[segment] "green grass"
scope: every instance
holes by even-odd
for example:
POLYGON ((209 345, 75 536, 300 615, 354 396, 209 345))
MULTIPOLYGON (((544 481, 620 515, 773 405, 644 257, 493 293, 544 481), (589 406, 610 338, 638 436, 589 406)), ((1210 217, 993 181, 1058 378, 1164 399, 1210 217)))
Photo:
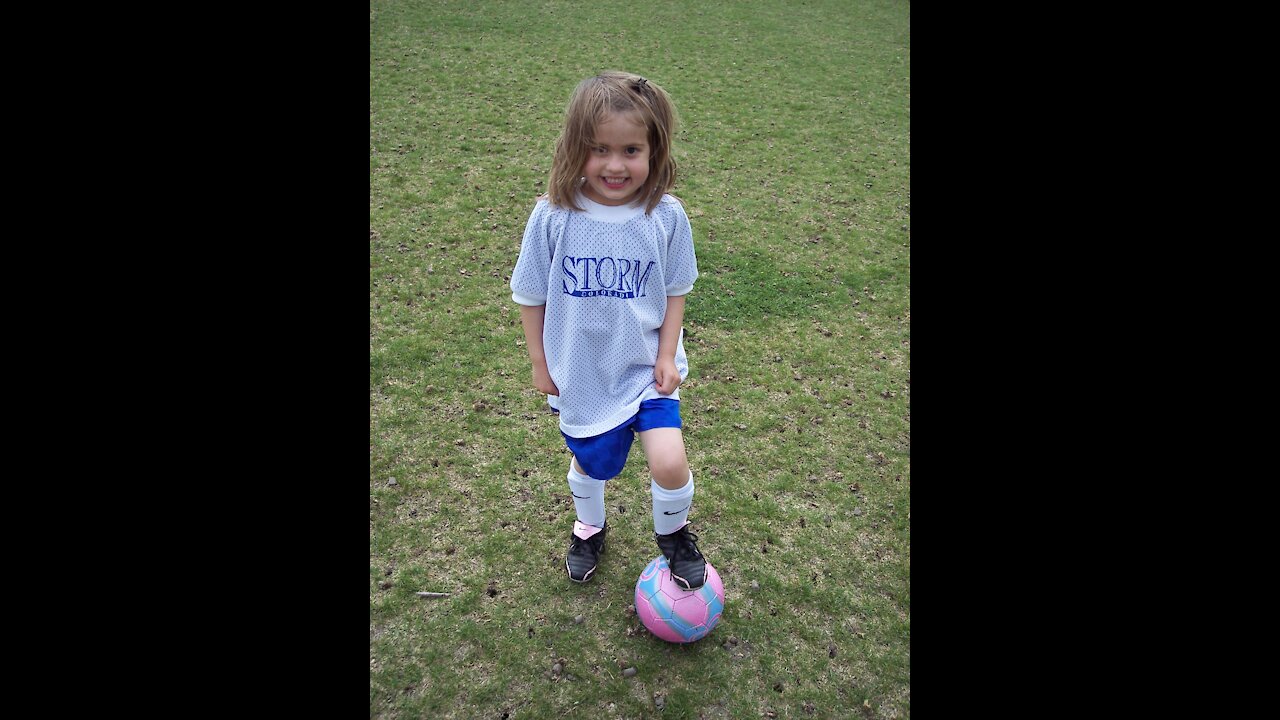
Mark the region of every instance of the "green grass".
POLYGON ((910 717, 910 4, 864 1, 655 3, 648 10, 629 2, 375 2, 370 3, 370 716, 383 718, 710 717, 910 717), (544 190, 563 105, 578 80, 606 68, 635 71, 666 87, 681 110, 677 188, 692 221, 701 275, 686 308, 686 344, 692 371, 682 390, 686 445, 699 488, 691 520, 727 588, 726 615, 711 636, 689 646, 669 645, 640 632, 628 609, 636 576, 654 554, 647 473, 638 443, 623 474, 609 483, 610 548, 593 583, 579 587, 565 580, 561 563, 574 510, 564 478, 569 456, 543 398, 532 388, 519 317, 507 284, 532 202, 544 190), (446 599, 420 599, 418 590, 450 592, 446 599))

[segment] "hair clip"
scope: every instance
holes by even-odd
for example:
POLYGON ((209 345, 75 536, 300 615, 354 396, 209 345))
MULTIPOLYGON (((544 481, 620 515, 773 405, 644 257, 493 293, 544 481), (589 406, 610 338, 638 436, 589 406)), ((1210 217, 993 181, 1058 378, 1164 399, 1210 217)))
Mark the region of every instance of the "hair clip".
POLYGON ((636 84, 636 89, 639 90, 647 86, 648 82, 646 78, 640 76, 636 84))

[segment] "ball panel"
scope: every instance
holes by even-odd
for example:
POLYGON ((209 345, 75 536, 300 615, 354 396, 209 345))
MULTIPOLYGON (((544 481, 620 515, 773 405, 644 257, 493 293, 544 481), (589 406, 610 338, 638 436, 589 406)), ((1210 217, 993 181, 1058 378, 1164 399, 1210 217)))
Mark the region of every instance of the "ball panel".
POLYGON ((674 616, 685 622, 688 626, 695 626, 704 624, 708 617, 706 600, 695 592, 675 600, 672 605, 674 616))

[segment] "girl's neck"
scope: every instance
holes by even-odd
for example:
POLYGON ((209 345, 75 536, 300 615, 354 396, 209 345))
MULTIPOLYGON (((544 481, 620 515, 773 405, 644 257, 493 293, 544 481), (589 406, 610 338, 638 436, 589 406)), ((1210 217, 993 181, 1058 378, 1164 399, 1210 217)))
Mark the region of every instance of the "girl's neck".
POLYGON ((602 204, 592 200, 579 190, 577 194, 578 204, 583 207, 586 215, 600 221, 618 223, 625 222, 637 216, 644 214, 645 209, 643 204, 629 204, 614 206, 602 204))

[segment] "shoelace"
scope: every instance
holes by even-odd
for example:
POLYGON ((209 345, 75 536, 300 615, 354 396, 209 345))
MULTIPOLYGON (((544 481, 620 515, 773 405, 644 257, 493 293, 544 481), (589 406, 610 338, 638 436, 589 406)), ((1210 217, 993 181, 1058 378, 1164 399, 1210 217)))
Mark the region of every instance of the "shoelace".
POLYGON ((701 554, 695 543, 698 538, 695 534, 686 531, 683 536, 677 544, 673 556, 673 562, 679 561, 682 557, 691 560, 697 560, 701 558, 701 554))
POLYGON ((570 554, 577 554, 578 552, 583 546, 588 545, 598 554, 598 550, 595 544, 589 540, 585 540, 575 535, 571 535, 571 541, 570 554))

